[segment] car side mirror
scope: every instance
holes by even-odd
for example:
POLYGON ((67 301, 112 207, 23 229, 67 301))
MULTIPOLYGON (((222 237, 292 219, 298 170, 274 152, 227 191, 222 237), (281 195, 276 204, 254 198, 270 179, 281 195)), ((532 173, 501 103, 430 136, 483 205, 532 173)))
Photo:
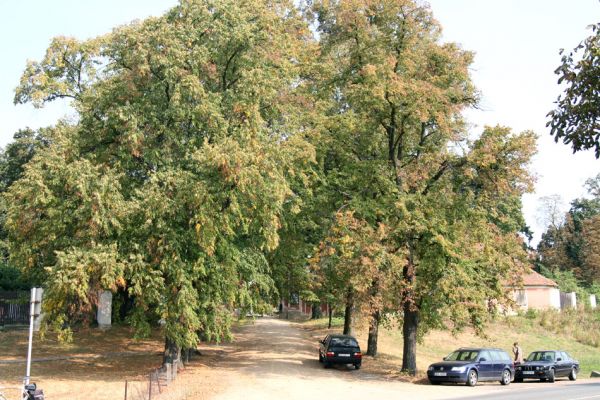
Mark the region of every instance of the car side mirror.
POLYGON ((560 361, 562 361, 562 358, 557 358, 557 362, 560 361))
POLYGON ((443 357, 443 361, 447 361, 447 357, 443 357))
POLYGON ((487 361, 485 357, 481 357, 483 358, 479 358, 481 359, 478 361, 483 362, 487 361))
POLYGON ((526 362, 529 360, 526 358, 524 358, 523 361, 526 362))

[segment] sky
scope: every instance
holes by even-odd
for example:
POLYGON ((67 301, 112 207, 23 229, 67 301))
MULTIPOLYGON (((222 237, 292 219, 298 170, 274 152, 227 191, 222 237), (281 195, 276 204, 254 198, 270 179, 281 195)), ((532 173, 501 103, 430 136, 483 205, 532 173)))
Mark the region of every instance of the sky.
MULTIPOLYGON (((534 192, 523 197, 525 219, 535 234, 533 244, 537 243, 544 228, 538 221, 539 197, 559 194, 567 207, 570 201, 585 194, 584 185, 585 180, 600 173, 600 160, 596 160, 591 152, 572 153, 569 146, 554 142, 546 125, 548 114, 561 90, 553 72, 560 62, 559 48, 570 50, 592 32, 585 27, 600 20, 600 0, 428 0, 434 15, 443 27, 443 40, 457 42, 465 49, 476 53, 471 75, 482 96, 479 109, 466 111, 465 115, 474 133, 481 132, 484 126, 498 124, 511 127, 515 131, 532 130, 538 134, 538 152, 532 164, 532 171, 537 178, 534 192)), ((65 102, 59 102, 36 110, 30 105, 13 105, 14 91, 28 59, 40 60, 53 37, 62 35, 85 39, 109 32, 115 27, 137 19, 160 15, 175 4, 176 0, 0 0, 0 52, 2 59, 0 74, 0 146, 5 146, 18 129, 26 127, 36 128, 50 125, 70 112, 65 102)))

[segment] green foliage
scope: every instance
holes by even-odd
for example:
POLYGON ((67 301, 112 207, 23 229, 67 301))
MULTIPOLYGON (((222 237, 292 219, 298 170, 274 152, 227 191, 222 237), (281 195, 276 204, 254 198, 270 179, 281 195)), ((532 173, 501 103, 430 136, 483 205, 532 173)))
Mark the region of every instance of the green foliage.
MULTIPOLYGON (((37 150, 47 146, 48 142, 45 136, 45 130, 42 129, 36 132, 30 129, 23 129, 16 132, 13 136, 13 141, 8 144, 0 153, 0 257, 3 264, 7 262, 9 255, 8 233, 6 229, 7 199, 6 201, 5 193, 10 186, 22 176, 25 166, 33 157, 37 150)), ((8 266, 9 265, 3 265, 0 275, 0 287, 28 288, 33 286, 37 282, 8 266)))
POLYGON ((547 124, 551 129, 551 133, 557 142, 560 138, 566 144, 570 144, 574 152, 589 149, 594 149, 596 158, 600 158, 600 129, 597 122, 600 117, 600 97, 598 93, 598 88, 600 84, 600 24, 593 24, 592 29, 592 34, 581 43, 571 52, 563 55, 564 50, 559 51, 562 55, 561 64, 554 72, 559 76, 558 83, 566 85, 564 92, 556 101, 557 106, 555 110, 549 112, 548 116, 550 120, 547 124))
POLYGON ((191 347, 199 340, 227 340, 234 307, 262 309, 277 295, 265 255, 278 247, 282 217, 289 203, 296 203, 292 182, 302 182, 314 160, 313 147, 302 138, 302 112, 294 93, 303 87, 298 82, 299 70, 309 38, 308 28, 289 1, 184 0, 164 16, 117 28, 110 34, 82 42, 68 38, 55 38, 42 61, 29 63, 16 91, 15 103, 31 102, 38 107, 57 98, 70 97, 80 117, 75 124, 61 123, 47 131, 50 145, 36 152, 19 180, 11 186, 7 195, 11 261, 48 286, 45 306, 49 321, 62 321, 55 329, 86 320, 96 303, 99 289, 126 290, 134 302, 126 321, 136 328, 136 335, 147 335, 152 325, 162 320, 166 339, 180 348, 191 347))
POLYGON ((8 264, 4 263, 0 263, 0 290, 14 291, 17 290, 28 290, 31 286, 27 280, 23 278, 21 271, 17 268, 8 264))

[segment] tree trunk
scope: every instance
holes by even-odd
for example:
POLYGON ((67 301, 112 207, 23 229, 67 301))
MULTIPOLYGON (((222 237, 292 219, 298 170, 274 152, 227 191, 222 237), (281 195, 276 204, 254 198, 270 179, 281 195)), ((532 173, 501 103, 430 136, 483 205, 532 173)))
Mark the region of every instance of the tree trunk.
POLYGON ((380 314, 379 309, 371 314, 371 319, 369 327, 368 339, 367 355, 376 356, 377 352, 378 331, 380 320, 380 314))
POLYGON ((419 314, 417 310, 413 310, 409 302, 405 302, 404 307, 403 338, 403 354, 402 371, 414 375, 416 374, 416 355, 417 335, 417 331, 419 320, 419 314))
POLYGON ((312 307, 312 312, 311 319, 317 319, 322 317, 321 306, 320 304, 313 304, 312 307))
POLYGON ((328 305, 328 324, 328 329, 331 329, 332 323, 332 318, 333 310, 331 306, 332 305, 328 305))
POLYGON ((165 342, 165 348, 163 356, 163 363, 173 363, 176 359, 177 361, 181 360, 181 348, 173 341, 166 337, 165 342))
POLYGON ((414 287, 416 279, 416 269, 413 258, 413 248, 409 244, 409 253, 407 265, 404 267, 403 274, 404 281, 408 285, 404 294, 403 305, 403 354, 402 371, 414 375, 416 374, 416 356, 417 334, 419 319, 419 311, 414 298, 414 287))
MULTIPOLYGON (((369 322, 368 345, 366 354, 374 357, 377 353, 378 330, 381 317, 380 311, 379 307, 375 309, 371 310, 371 317, 369 322)), ((375 306, 383 303, 378 299, 380 290, 379 283, 379 278, 376 276, 373 280, 370 290, 370 296, 372 301, 375 306)))
POLYGON ((348 335, 352 334, 352 317, 354 305, 354 298, 352 290, 353 289, 349 289, 347 294, 345 310, 344 321, 344 325, 343 334, 348 335))

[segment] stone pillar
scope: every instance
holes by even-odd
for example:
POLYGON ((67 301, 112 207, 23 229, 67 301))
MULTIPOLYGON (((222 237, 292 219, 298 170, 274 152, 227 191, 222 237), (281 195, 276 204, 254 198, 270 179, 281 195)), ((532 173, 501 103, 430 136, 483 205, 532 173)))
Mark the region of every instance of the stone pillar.
POLYGON ((590 306, 592 309, 595 309, 597 304, 596 303, 596 296, 597 295, 593 294, 589 296, 589 300, 590 306))
POLYGON ((33 330, 37 333, 40 329, 41 323, 43 318, 42 307, 43 292, 43 288, 36 288, 36 296, 34 300, 34 311, 33 330))
POLYGON ((550 307, 559 310, 561 309, 561 299, 560 292, 558 288, 554 288, 550 289, 550 307))
POLYGON ((177 374, 179 369, 179 360, 174 360, 172 366, 172 380, 174 380, 177 378, 177 374))
POLYGON ((167 384, 171 382, 172 380, 172 364, 170 363, 166 363, 164 364, 166 377, 167 384))
POLYGON ((107 329, 111 327, 112 298, 112 292, 105 290, 104 291, 100 291, 98 299, 97 316, 97 320, 98 324, 101 329, 107 329))

